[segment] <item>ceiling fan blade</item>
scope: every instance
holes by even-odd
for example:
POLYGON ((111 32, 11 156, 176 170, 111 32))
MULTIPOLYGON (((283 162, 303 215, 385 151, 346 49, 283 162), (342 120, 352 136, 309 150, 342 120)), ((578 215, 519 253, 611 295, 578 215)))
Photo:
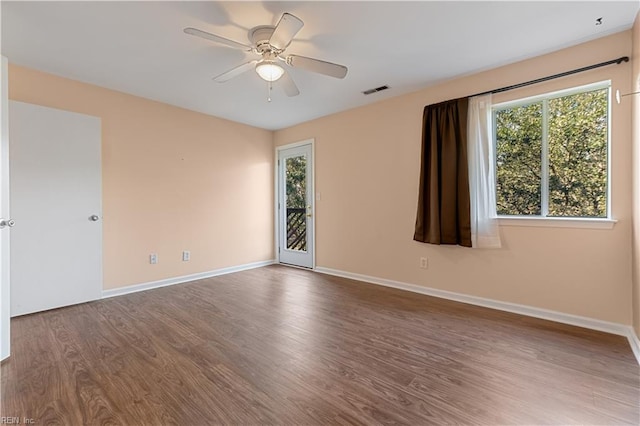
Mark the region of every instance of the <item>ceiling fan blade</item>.
POLYGON ((290 66, 303 69, 314 72, 341 79, 345 77, 348 71, 348 68, 342 65, 302 56, 290 55, 286 57, 286 63, 290 66))
POLYGON ((215 81, 221 83, 225 82, 253 68, 254 68, 258 60, 252 60, 252 61, 242 64, 226 72, 212 78, 215 81))
POLYGON ((294 81, 291 77, 290 74, 285 71, 279 80, 278 80, 281 84, 284 91, 287 96, 292 97, 296 96, 300 94, 300 92, 294 81))
POLYGON ((278 49, 283 50, 289 45, 291 41, 304 25, 303 21, 293 15, 285 12, 280 19, 269 41, 270 45, 278 49))
POLYGON ((247 51, 251 51, 253 47, 216 35, 200 30, 193 28, 189 27, 184 29, 184 33, 195 36, 219 43, 231 47, 247 51))

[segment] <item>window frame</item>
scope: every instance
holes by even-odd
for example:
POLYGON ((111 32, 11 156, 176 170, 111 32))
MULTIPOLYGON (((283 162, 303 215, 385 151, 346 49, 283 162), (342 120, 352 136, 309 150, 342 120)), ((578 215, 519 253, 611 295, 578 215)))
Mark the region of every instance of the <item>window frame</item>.
POLYGON ((611 120, 612 102, 611 80, 606 80, 514 100, 502 102, 492 105, 492 142, 494 146, 494 155, 493 159, 495 184, 497 190, 497 136, 496 113, 499 111, 519 107, 526 106, 540 102, 542 106, 542 128, 541 155, 541 215, 496 215, 501 226, 530 226, 611 229, 617 221, 612 217, 611 188, 611 120), (602 218, 588 217, 564 217, 548 216, 549 200, 548 123, 548 102, 553 99, 603 89, 607 89, 607 146, 606 217, 602 218))

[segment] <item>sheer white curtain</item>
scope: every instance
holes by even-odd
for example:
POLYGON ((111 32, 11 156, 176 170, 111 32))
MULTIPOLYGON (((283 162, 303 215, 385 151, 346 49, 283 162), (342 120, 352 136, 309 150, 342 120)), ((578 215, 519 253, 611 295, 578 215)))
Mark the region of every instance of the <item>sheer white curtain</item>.
POLYGON ((468 151, 471 225, 472 243, 472 248, 501 248, 501 243, 496 211, 495 149, 492 139, 491 124, 492 120, 491 105, 492 96, 488 94, 469 98, 468 129, 468 151))

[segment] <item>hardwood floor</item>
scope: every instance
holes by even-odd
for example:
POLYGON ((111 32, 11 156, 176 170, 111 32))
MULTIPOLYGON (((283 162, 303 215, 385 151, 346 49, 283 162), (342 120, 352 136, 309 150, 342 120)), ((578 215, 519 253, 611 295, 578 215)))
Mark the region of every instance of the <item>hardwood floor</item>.
POLYGON ((12 357, 1 365, 0 415, 33 418, 37 425, 124 424, 130 425, 279 424, 640 424, 640 370, 625 338, 291 268, 272 266, 16 318, 12 322, 12 357))

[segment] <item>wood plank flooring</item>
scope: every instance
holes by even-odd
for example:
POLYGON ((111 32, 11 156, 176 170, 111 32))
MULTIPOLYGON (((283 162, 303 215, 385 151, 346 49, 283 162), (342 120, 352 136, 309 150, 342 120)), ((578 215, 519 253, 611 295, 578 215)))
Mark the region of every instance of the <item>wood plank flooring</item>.
POLYGON ((12 322, 12 357, 1 365, 0 415, 33 418, 37 425, 143 425, 268 424, 297 425, 330 424, 640 424, 640 370, 625 338, 281 266, 272 266, 16 318, 12 322))

